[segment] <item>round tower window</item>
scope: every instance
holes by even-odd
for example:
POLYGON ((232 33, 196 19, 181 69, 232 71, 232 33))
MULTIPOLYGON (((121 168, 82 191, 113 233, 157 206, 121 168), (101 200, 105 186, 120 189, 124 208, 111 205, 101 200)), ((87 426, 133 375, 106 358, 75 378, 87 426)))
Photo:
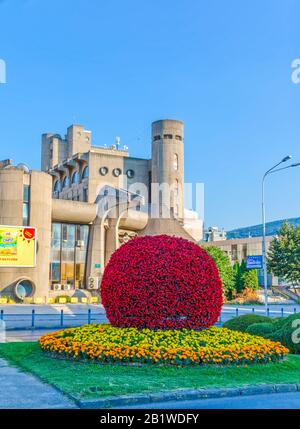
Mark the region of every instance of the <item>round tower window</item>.
POLYGON ((99 171, 102 176, 105 176, 108 172, 108 168, 106 167, 101 167, 99 171))
POLYGON ((173 163, 174 170, 177 171, 178 169, 178 155, 176 154, 174 154, 173 163))
POLYGON ((128 178, 130 179, 134 178, 135 174, 134 170, 130 169, 126 172, 128 178))
POLYGON ((113 170, 113 174, 115 177, 119 177, 120 176, 122 172, 120 168, 116 168, 113 170))

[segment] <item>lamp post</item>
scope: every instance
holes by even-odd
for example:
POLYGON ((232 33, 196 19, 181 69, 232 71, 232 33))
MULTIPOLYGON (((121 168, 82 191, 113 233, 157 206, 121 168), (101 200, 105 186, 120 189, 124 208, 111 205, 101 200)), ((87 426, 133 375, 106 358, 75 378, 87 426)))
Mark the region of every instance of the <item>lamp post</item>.
POLYGON ((275 168, 284 163, 292 158, 289 155, 284 157, 281 161, 268 170, 264 175, 262 181, 262 226, 263 230, 262 239, 262 253, 263 271, 264 285, 265 303, 266 313, 268 306, 268 294, 267 275, 267 271, 266 248, 266 231, 265 200, 265 180, 268 175, 280 171, 290 168, 300 166, 300 162, 293 164, 280 168, 275 168))

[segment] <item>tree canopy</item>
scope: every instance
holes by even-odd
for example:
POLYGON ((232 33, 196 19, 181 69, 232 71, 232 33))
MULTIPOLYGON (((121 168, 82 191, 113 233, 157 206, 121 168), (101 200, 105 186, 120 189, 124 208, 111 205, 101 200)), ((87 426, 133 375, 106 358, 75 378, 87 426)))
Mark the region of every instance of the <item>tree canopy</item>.
POLYGON ((272 241, 269 248, 267 262, 268 271, 274 275, 281 278, 294 285, 300 283, 300 226, 295 227, 286 222, 281 228, 278 235, 272 241))
POLYGON ((231 265, 230 260, 227 254, 221 249, 215 246, 211 246, 207 245, 208 246, 203 246, 209 255, 214 261, 218 269, 220 277, 222 281, 223 288, 223 292, 227 299, 232 299, 232 294, 235 289, 235 278, 233 269, 231 265))

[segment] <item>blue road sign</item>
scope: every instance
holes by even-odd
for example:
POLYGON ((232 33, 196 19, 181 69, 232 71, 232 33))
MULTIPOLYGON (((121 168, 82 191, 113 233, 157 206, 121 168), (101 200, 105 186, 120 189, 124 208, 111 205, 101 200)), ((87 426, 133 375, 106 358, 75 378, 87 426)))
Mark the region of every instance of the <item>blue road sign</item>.
POLYGON ((261 269, 263 265, 262 264, 262 256, 260 255, 255 255, 250 256, 247 256, 246 259, 246 268, 249 269, 261 269))

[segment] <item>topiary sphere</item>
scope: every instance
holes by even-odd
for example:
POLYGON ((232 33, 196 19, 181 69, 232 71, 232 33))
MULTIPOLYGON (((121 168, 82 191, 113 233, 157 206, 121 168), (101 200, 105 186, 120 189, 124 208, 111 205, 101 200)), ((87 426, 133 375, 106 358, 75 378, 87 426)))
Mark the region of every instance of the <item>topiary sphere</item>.
POLYGON ((158 329, 200 329, 207 328, 217 322, 222 306, 222 285, 216 265, 203 248, 186 239, 164 235, 157 235, 155 236, 143 236, 135 238, 124 244, 113 253, 105 269, 101 285, 101 297, 108 319, 113 326, 158 329))

